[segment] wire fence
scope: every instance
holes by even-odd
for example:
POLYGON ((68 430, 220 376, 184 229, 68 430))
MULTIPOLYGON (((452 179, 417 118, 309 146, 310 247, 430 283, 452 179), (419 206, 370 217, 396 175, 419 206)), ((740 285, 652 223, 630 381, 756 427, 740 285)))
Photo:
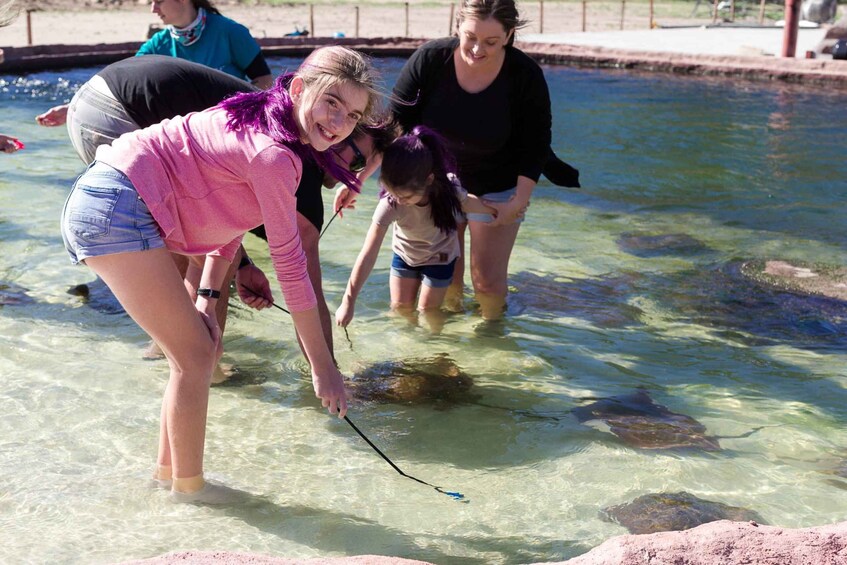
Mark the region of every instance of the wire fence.
MULTIPOLYGON (((728 22, 767 26, 784 17, 784 4, 776 0, 690 0, 680 1, 636 0, 529 0, 518 3, 521 16, 529 23, 522 31, 526 33, 558 33, 645 29, 660 27, 702 26, 722 22, 728 22)), ((458 8, 455 2, 370 2, 359 3, 352 2, 287 4, 278 6, 279 15, 253 31, 259 36, 273 37, 271 30, 278 27, 275 23, 287 22, 292 33, 308 30, 310 36, 385 37, 436 38, 452 34, 455 29, 455 18, 458 8)))
MULTIPOLYGON (((451 35, 455 30, 458 0, 424 0, 407 2, 396 0, 341 0, 330 2, 323 0, 292 2, 276 0, 220 0, 217 4, 223 14, 248 27, 256 38, 274 38, 290 35, 307 35, 313 37, 382 37, 435 38, 451 35)), ((743 25, 770 25, 784 18, 783 0, 519 0, 518 5, 521 15, 528 23, 519 34, 546 34, 701 26, 727 22, 743 25)), ((67 0, 29 0, 21 3, 21 17, 3 30, 0 45, 33 45, 33 28, 36 44, 47 44, 53 37, 51 30, 74 25, 75 18, 97 18, 101 23, 94 34, 101 43, 141 40, 161 28, 161 24, 144 25, 143 32, 137 25, 139 14, 129 18, 127 11, 142 12, 141 17, 153 20, 148 7, 133 0, 99 0, 99 5, 67 0)), ((93 36, 80 33, 70 43, 92 42, 93 36)))

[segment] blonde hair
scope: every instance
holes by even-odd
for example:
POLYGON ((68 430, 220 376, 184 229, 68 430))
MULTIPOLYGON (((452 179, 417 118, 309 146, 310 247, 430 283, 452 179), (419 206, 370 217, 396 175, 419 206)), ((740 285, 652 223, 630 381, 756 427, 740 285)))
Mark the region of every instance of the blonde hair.
POLYGON ((306 58, 294 74, 302 79, 304 84, 304 98, 301 103, 310 108, 329 88, 344 83, 366 90, 368 99, 360 124, 364 125, 380 123, 383 119, 381 103, 382 93, 378 83, 378 75, 370 62, 363 54, 342 46, 326 46, 315 50, 306 58))

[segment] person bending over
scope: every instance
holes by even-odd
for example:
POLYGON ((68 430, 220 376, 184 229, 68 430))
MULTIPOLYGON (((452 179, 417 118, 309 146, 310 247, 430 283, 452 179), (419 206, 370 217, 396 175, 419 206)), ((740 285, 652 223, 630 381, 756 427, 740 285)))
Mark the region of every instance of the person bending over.
POLYGON ((169 486, 175 501, 227 502, 227 489, 204 480, 203 458, 208 397, 212 371, 223 350, 214 311, 226 273, 245 232, 264 223, 276 275, 310 363, 315 394, 332 415, 345 416, 347 408, 343 379, 326 348, 296 224, 294 192, 300 179, 302 159, 311 157, 340 180, 357 187, 357 179, 326 156, 325 151, 348 136, 357 124, 371 120, 378 99, 372 67, 360 53, 338 46, 321 48, 310 65, 301 65, 289 82, 280 78, 270 91, 240 94, 211 109, 177 118, 122 136, 111 145, 98 148, 95 162, 77 180, 63 208, 61 228, 72 262, 83 262, 104 280, 132 318, 161 346, 169 361, 170 375, 162 406, 156 478, 169 486), (187 294, 170 252, 207 256, 194 301, 187 294))

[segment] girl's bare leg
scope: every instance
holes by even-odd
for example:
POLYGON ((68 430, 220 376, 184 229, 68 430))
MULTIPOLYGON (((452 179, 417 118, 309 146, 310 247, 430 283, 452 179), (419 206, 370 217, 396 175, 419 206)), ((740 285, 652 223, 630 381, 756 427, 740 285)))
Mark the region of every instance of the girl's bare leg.
POLYGON ((500 319, 504 313, 508 291, 507 280, 509 259, 520 227, 519 223, 493 227, 481 222, 470 222, 471 245, 470 250, 470 261, 471 275, 476 297, 480 307, 482 317, 487 320, 500 319))
POLYGON ((142 252, 124 253, 86 259, 86 264, 106 282, 127 312, 162 348, 169 361, 170 375, 162 410, 163 416, 158 465, 172 466, 175 490, 179 490, 178 481, 182 479, 194 480, 191 486, 202 487, 204 441, 210 378, 216 359, 216 345, 212 340, 208 329, 185 290, 182 279, 167 249, 156 249, 142 252))
POLYGON ((443 328, 446 317, 442 309, 442 305, 449 290, 449 287, 436 288, 425 285, 421 285, 420 294, 417 309, 420 315, 424 317, 433 333, 440 333, 443 328))
POLYGON ((405 317, 413 324, 417 324, 417 316, 415 310, 415 301, 421 284, 418 279, 390 276, 389 281, 391 304, 391 309, 405 317))

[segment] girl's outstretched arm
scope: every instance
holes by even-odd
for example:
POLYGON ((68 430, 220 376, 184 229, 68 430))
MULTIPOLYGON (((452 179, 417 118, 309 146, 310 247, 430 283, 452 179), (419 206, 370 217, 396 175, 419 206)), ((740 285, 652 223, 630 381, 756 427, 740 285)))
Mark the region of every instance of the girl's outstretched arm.
POLYGON ((496 217, 497 211, 495 208, 486 204, 478 197, 469 193, 466 198, 461 203, 463 212, 468 213, 480 213, 491 214, 496 217))
POLYGON ((372 223, 352 271, 348 283, 342 302, 336 313, 336 323, 341 326, 346 327, 353 318, 356 299, 373 268, 388 227, 376 223, 372 223))

